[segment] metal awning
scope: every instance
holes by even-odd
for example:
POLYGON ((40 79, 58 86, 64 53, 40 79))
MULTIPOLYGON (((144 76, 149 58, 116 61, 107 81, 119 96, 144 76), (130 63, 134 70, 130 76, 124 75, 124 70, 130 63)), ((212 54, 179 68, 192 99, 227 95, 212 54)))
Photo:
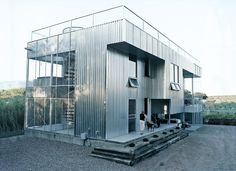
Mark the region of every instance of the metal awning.
POLYGON ((165 62, 165 60, 157 56, 151 54, 145 51, 126 42, 117 42, 119 43, 114 43, 106 45, 109 46, 107 47, 113 48, 122 52, 129 55, 133 55, 137 57, 137 59, 141 59, 145 60, 150 59, 157 60, 161 62, 165 62))

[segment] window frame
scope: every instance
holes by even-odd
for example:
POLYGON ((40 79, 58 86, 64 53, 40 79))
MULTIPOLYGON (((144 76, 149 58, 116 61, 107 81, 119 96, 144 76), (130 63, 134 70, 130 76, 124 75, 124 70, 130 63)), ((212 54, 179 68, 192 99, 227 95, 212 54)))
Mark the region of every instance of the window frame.
POLYGON ((179 84, 179 79, 180 81, 179 77, 180 73, 179 75, 179 66, 173 63, 171 63, 170 66, 170 82, 177 83, 179 84))
MULTIPOLYGON (((135 64, 135 75, 131 75, 129 72, 129 77, 136 78, 137 78, 137 57, 135 56, 129 55, 129 65, 130 63, 130 62, 134 62, 135 64)), ((130 69, 130 66, 129 67, 130 69)))
POLYGON ((179 83, 171 82, 170 85, 171 90, 176 91, 180 91, 181 89, 181 87, 179 83))
POLYGON ((140 87, 139 86, 139 84, 137 78, 129 77, 128 80, 129 87, 136 88, 140 87))

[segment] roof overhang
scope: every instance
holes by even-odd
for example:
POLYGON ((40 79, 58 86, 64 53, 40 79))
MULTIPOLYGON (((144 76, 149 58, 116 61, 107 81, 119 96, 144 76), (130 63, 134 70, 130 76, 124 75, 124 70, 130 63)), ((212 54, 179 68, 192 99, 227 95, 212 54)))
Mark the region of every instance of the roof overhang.
POLYGON ((184 69, 183 70, 183 77, 186 78, 200 78, 200 76, 193 73, 184 69))
POLYGON ((122 52, 123 53, 130 55, 134 55, 135 56, 139 59, 141 59, 145 60, 150 59, 155 60, 160 62, 164 62, 165 60, 157 56, 151 54, 139 48, 124 41, 122 42, 121 42, 109 44, 106 46, 114 49, 115 49, 122 52))

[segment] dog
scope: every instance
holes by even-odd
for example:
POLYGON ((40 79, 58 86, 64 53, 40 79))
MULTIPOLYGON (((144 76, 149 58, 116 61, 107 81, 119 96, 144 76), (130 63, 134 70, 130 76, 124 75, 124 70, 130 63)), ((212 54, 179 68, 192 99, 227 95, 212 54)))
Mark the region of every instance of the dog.
POLYGON ((149 129, 151 129, 151 131, 154 131, 154 123, 150 122, 152 121, 147 121, 147 127, 149 132, 149 129))

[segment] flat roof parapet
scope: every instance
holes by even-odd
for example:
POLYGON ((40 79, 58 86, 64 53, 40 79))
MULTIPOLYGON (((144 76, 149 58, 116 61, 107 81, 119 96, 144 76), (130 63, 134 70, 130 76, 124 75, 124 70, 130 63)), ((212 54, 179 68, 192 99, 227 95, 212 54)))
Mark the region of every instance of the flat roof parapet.
POLYGON ((74 31, 85 28, 91 27, 102 24, 108 23, 113 21, 125 19, 129 21, 134 24, 141 29, 151 35, 158 40, 170 48, 174 50, 183 56, 191 60, 197 65, 199 65, 200 61, 185 50, 165 35, 134 12, 127 7, 123 5, 120 5, 115 7, 100 11, 90 14, 79 17, 69 20, 55 24, 39 29, 32 31, 31 36, 31 41, 32 41, 45 38, 52 36, 66 33, 74 31))

